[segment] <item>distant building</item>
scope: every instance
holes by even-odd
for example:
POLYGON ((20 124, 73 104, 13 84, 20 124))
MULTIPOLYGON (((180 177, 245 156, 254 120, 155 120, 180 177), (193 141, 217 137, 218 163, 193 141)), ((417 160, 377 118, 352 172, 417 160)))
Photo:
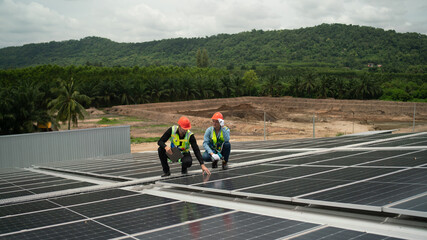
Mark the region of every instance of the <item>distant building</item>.
POLYGON ((367 66, 371 68, 376 67, 380 68, 383 66, 380 64, 370 63, 369 62, 367 66))

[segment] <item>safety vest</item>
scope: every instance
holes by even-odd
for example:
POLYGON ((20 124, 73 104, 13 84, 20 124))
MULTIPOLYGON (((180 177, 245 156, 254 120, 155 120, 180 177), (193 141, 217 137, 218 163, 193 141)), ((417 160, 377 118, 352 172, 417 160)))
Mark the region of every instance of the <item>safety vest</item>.
POLYGON ((190 148, 190 143, 189 141, 192 134, 193 136, 193 133, 187 129, 184 139, 179 139, 178 126, 176 125, 173 126, 172 127, 172 131, 170 139, 169 139, 171 143, 171 148, 176 147, 182 152, 185 153, 189 152, 190 148))
POLYGON ((213 147, 218 151, 221 151, 222 144, 224 143, 223 129, 225 130, 229 129, 225 126, 220 129, 220 135, 218 140, 217 137, 214 127, 210 127, 212 128, 212 133, 211 138, 213 143, 213 147))

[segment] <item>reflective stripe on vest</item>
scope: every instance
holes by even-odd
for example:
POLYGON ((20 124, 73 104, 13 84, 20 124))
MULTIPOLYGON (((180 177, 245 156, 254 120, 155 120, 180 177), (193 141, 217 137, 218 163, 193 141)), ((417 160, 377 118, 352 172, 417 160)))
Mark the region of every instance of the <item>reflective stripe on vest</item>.
POLYGON ((220 129, 220 136, 218 141, 215 130, 212 126, 212 133, 211 138, 213 142, 213 147, 218 151, 220 151, 223 143, 224 143, 223 129, 227 129, 227 127, 224 127, 220 129))
POLYGON ((190 144, 189 140, 191 136, 193 133, 187 129, 184 139, 179 139, 178 126, 176 125, 173 126, 172 127, 172 131, 170 139, 169 139, 171 143, 171 148, 176 147, 182 152, 185 153, 189 152, 190 144))

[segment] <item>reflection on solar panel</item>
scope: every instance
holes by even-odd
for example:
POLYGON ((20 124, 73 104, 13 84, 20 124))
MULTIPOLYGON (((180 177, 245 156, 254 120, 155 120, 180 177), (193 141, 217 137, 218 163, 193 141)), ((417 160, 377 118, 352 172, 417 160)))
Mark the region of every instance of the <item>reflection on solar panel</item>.
MULTIPOLYGON (((210 176, 202 175, 196 165, 194 173, 187 176, 176 175, 165 179, 159 179, 162 171, 156 152, 118 155, 67 162, 49 163, 33 171, 14 169, 0 170, 0 238, 11 239, 61 239, 65 238, 86 239, 228 239, 391 239, 408 238, 421 239, 426 236, 427 200, 427 133, 410 134, 390 134, 312 139, 282 140, 240 143, 232 143, 232 152, 228 171, 214 170, 210 176), (157 184, 130 187, 137 184, 153 182, 157 184), (104 179, 95 186, 93 178, 104 179), (388 217, 393 217, 393 224, 388 224, 388 217), (51 172, 42 172, 48 168, 51 172), (69 175, 61 175, 64 171, 69 175)), ((171 164, 172 172, 180 172, 180 164, 171 164)))

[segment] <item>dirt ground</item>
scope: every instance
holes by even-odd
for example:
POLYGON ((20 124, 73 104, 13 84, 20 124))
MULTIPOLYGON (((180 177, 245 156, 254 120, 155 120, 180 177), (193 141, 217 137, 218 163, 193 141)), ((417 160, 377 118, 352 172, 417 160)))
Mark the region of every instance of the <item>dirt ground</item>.
MULTIPOLYGON (((214 112, 220 111, 224 116, 226 125, 231 129, 231 141, 252 141, 267 140, 280 139, 313 138, 313 124, 315 131, 315 137, 329 137, 375 130, 386 130, 397 129, 394 133, 413 132, 413 119, 415 110, 415 132, 427 131, 427 103, 413 103, 353 100, 309 99, 285 97, 280 98, 262 97, 242 97, 240 98, 217 99, 189 101, 117 106, 101 110, 92 108, 87 111, 91 114, 84 120, 79 122, 79 128, 85 128, 102 127, 116 125, 131 125, 131 137, 149 138, 154 137, 160 137, 167 128, 174 124, 183 115, 188 116, 192 124, 192 129, 200 146, 202 142, 205 129, 211 125, 210 118, 214 112), (118 120, 110 124, 97 123, 103 117, 118 120)), ((131 144, 131 152, 149 151, 157 150, 157 142, 131 144)))

